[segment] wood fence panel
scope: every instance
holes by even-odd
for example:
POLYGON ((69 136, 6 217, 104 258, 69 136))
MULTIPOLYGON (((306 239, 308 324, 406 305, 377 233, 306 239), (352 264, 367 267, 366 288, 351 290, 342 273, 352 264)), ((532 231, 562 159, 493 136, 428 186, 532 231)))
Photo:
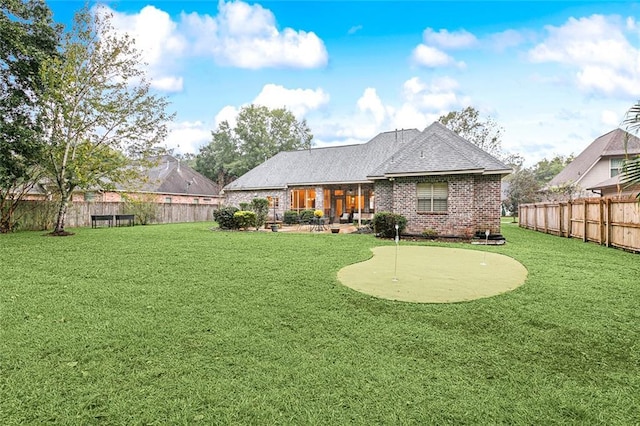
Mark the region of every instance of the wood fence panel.
MULTIPOLYGON (((166 223, 189 222, 196 222, 213 221, 213 212, 219 207, 214 204, 179 204, 158 204, 156 211, 156 218, 152 223, 162 224, 166 223)), ((114 215, 127 213, 125 203, 121 202, 73 202, 68 209, 65 223, 67 227, 91 227, 91 215, 114 215)), ((48 211, 47 215, 52 217, 45 221, 41 220, 31 220, 32 226, 26 225, 24 229, 33 229, 40 230, 44 226, 50 227, 54 219, 55 209, 51 209, 51 203, 39 201, 22 201, 25 210, 35 212, 32 214, 38 214, 38 211, 42 211, 46 205, 48 211)))
POLYGON ((584 239, 584 223, 585 207, 583 203, 573 204, 572 202, 571 207, 570 230, 570 235, 571 237, 584 239))
POLYGON ((612 246, 628 250, 640 252, 640 204, 634 199, 600 198, 596 199, 581 199, 563 203, 541 203, 520 205, 519 218, 520 226, 538 231, 556 235, 577 238, 607 246, 612 246))

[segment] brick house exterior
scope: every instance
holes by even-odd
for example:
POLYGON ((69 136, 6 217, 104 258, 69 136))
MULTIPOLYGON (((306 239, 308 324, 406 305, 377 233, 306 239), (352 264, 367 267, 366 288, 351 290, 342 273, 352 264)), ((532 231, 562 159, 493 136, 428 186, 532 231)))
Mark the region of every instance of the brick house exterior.
POLYGON ((242 202, 249 202, 255 197, 271 199, 270 215, 283 215, 286 210, 321 209, 331 221, 336 221, 348 214, 350 220, 358 221, 377 212, 394 212, 407 218, 406 234, 419 234, 428 229, 434 231, 439 235, 468 237, 478 232, 500 233, 501 191, 501 178, 511 172, 508 167, 487 153, 436 122, 421 132, 414 129, 383 133, 364 144, 279 153, 225 187, 223 193, 226 205, 238 206, 242 202), (429 192, 431 199, 425 199, 425 191, 429 192))

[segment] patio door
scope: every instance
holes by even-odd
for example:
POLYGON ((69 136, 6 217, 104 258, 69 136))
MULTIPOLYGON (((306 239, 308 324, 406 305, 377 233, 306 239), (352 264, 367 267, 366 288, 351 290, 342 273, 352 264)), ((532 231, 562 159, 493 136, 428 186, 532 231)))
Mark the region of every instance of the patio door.
POLYGON ((335 215, 336 219, 339 219, 341 215, 345 212, 344 209, 344 196, 339 196, 341 197, 335 197, 335 215))

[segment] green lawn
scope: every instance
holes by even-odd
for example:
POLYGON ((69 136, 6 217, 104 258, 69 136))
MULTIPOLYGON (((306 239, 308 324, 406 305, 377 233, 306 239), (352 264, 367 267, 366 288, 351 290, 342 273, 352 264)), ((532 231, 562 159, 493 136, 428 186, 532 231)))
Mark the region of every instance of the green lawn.
POLYGON ((337 282, 336 273, 342 266, 369 258, 371 246, 394 243, 367 235, 211 232, 207 223, 122 228, 78 229, 73 237, 55 238, 27 232, 0 236, 0 424, 30 424, 396 424, 637 424, 640 420, 640 255, 519 229, 515 224, 502 224, 508 243, 500 247, 463 246, 506 254, 520 260, 530 272, 526 285, 508 294, 463 304, 423 305, 379 300, 350 290, 337 282))

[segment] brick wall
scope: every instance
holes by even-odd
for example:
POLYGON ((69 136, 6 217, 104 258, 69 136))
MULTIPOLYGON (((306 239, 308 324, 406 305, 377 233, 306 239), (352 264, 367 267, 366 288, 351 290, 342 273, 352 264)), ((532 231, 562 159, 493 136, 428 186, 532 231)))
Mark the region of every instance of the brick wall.
MULTIPOLYGON (((240 203, 250 203, 255 198, 262 198, 275 197, 279 198, 279 204, 276 208, 276 213, 280 218, 284 218, 284 211, 289 209, 289 199, 287 191, 283 190, 259 190, 255 191, 227 191, 225 194, 225 205, 230 206, 239 207, 240 203)), ((271 207, 268 212, 270 220, 273 216, 273 208, 271 207)))
POLYGON ((456 236, 471 236, 478 231, 484 231, 488 229, 493 233, 498 233, 500 229, 500 185, 501 179, 499 175, 452 175, 448 176, 431 176, 407 178, 397 178, 393 182, 383 181, 376 183, 376 203, 380 203, 376 211, 392 211, 406 217, 408 222, 406 232, 413 234, 419 234, 426 229, 434 229, 439 235, 456 236), (417 211, 417 193, 416 184, 427 183, 448 182, 448 208, 446 213, 430 213, 417 211), (391 192, 392 206, 388 206, 388 196, 391 192))
POLYGON ((385 180, 380 180, 375 182, 374 189, 374 194, 375 212, 388 212, 392 211, 393 207, 393 183, 389 181, 385 180))

